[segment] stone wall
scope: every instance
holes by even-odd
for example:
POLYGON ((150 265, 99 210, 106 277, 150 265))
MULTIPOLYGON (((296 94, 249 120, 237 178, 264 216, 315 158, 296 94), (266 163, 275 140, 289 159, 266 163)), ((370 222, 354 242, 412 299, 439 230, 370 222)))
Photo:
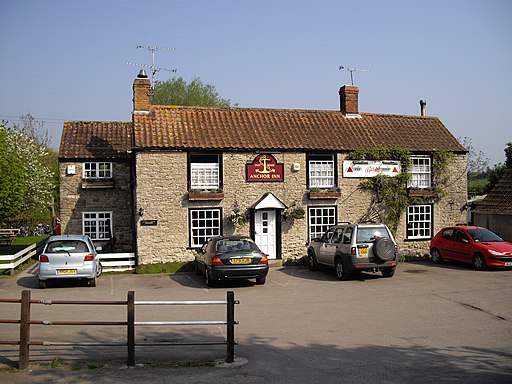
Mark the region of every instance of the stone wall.
MULTIPOLYGON (((134 247, 133 240, 133 218, 130 161, 112 163, 113 179, 95 182, 88 182, 82 179, 82 162, 72 162, 67 161, 59 163, 60 185, 60 213, 62 234, 83 234, 82 219, 82 213, 86 212, 107 211, 112 212, 113 224, 112 222, 113 234, 116 238, 115 252, 133 252, 134 247), (75 166, 75 174, 67 174, 68 165, 75 166)), ((95 245, 103 245, 96 241, 95 245)))

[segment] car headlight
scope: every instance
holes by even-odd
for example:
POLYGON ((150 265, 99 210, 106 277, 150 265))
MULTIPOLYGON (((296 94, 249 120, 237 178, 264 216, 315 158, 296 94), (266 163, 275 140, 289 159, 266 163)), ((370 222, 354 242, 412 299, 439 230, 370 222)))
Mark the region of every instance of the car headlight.
POLYGON ((493 255, 498 256, 503 256, 506 254, 504 253, 493 250, 488 249, 490 250, 487 251, 493 255))

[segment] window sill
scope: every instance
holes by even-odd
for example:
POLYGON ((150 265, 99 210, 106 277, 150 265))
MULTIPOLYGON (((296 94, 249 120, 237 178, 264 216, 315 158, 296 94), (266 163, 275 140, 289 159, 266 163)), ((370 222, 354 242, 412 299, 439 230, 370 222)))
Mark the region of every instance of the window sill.
POLYGON ((309 199, 336 199, 340 197, 341 196, 341 192, 337 191, 310 191, 309 194, 309 199))
POLYGON ((96 188, 99 189, 114 188, 114 180, 112 179, 83 179, 81 187, 83 188, 81 189, 92 189, 96 188))
POLYGON ((188 195, 188 200, 191 201, 196 201, 215 200, 223 200, 224 198, 224 193, 210 192, 189 192, 188 195))
POLYGON ((434 191, 430 189, 409 189, 408 191, 408 195, 411 197, 436 197, 437 195, 438 194, 434 191))

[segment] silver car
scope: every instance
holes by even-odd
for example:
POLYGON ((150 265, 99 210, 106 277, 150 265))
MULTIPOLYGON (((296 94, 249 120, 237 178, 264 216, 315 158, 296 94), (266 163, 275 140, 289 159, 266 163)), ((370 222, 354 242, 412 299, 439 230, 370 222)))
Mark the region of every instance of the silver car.
POLYGON ((61 235, 50 237, 47 242, 42 253, 39 257, 38 276, 40 288, 46 288, 48 280, 59 279, 85 279, 91 287, 96 286, 96 278, 100 276, 102 269, 96 250, 89 236, 85 235, 61 235))
POLYGON ((346 223, 334 226, 328 229, 321 238, 313 239, 308 247, 308 262, 310 270, 316 270, 322 265, 335 268, 337 279, 342 280, 347 280, 355 273, 362 271, 373 272, 381 272, 384 277, 390 277, 394 275, 399 258, 397 245, 388 227, 384 224, 360 223, 346 223))

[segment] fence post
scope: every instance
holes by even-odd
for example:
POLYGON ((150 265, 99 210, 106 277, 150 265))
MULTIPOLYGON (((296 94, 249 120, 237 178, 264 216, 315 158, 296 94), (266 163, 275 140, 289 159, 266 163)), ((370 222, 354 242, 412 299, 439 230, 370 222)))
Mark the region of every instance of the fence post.
POLYGON ((127 366, 135 366, 135 324, 134 326, 135 317, 134 292, 135 291, 128 291, 127 300, 127 339, 128 353, 127 366))
POLYGON ((29 350, 30 328, 30 306, 31 292, 27 290, 22 291, 21 301, 20 332, 19 359, 19 370, 23 370, 28 368, 29 364, 29 350))
POLYGON ((234 336, 234 327, 235 323, 234 316, 234 306, 235 302, 234 297, 234 291, 228 291, 227 294, 227 346, 226 363, 230 363, 234 362, 234 347, 235 343, 234 336))

